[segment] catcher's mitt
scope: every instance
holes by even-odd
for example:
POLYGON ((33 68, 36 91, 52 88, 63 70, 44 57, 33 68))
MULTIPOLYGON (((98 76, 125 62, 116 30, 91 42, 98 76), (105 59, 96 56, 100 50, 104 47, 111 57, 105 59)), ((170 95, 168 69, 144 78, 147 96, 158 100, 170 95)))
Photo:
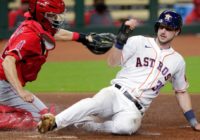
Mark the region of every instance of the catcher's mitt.
POLYGON ((98 33, 100 34, 95 33, 91 33, 87 35, 81 34, 80 35, 80 42, 82 42, 92 53, 97 54, 102 54, 106 53, 109 49, 111 49, 115 41, 116 36, 114 34, 110 33, 98 33))
POLYGON ((47 133, 45 132, 51 131, 56 128, 55 117, 53 114, 49 113, 42 115, 41 120, 38 124, 37 126, 38 132, 43 133, 47 133))

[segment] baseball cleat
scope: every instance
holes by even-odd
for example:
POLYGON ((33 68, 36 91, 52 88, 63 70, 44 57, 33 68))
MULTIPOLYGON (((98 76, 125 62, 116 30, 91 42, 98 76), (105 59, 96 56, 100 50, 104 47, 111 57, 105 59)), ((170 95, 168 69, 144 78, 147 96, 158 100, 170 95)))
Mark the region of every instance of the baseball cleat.
POLYGON ((38 132, 39 132, 43 134, 49 131, 51 131, 55 129, 56 127, 55 116, 53 114, 49 113, 42 115, 41 120, 38 124, 37 126, 38 132))

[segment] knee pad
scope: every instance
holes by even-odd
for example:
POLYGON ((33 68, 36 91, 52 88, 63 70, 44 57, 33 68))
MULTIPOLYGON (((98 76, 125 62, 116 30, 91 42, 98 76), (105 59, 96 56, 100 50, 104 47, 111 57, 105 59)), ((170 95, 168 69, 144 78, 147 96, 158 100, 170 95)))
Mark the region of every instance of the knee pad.
POLYGON ((3 130, 11 129, 24 130, 31 130, 36 128, 37 124, 34 120, 34 119, 30 112, 28 112, 22 109, 18 109, 13 107, 6 106, 6 107, 1 106, 0 119, 1 117, 0 125, 0 129, 3 130))

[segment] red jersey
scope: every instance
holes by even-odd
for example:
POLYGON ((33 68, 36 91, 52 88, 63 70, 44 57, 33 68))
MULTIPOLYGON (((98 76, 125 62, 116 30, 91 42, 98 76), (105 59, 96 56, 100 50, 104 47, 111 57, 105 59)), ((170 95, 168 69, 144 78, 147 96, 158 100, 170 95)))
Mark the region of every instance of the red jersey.
POLYGON ((24 86, 27 81, 32 81, 36 79, 37 77, 38 72, 40 71, 41 67, 45 62, 48 55, 48 51, 45 48, 45 46, 42 39, 40 35, 41 31, 43 33, 45 32, 39 23, 33 20, 25 20, 18 28, 14 33, 9 40, 7 45, 2 54, 0 60, 0 79, 2 80, 6 80, 6 78, 2 65, 3 59, 8 55, 15 57, 16 61, 16 65, 18 77, 22 84, 24 86))

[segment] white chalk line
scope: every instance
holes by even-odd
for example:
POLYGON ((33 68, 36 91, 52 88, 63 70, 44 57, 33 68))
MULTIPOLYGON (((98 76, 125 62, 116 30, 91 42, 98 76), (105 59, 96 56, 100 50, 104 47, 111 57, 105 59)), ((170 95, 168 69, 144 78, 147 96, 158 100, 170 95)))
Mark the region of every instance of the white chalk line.
POLYGON ((74 136, 50 136, 38 135, 34 135, 32 136, 26 136, 24 137, 33 138, 43 138, 46 137, 44 138, 57 139, 78 139, 78 137, 74 136))
POLYGON ((158 132, 140 132, 138 133, 142 135, 155 136, 160 136, 162 134, 158 132))

